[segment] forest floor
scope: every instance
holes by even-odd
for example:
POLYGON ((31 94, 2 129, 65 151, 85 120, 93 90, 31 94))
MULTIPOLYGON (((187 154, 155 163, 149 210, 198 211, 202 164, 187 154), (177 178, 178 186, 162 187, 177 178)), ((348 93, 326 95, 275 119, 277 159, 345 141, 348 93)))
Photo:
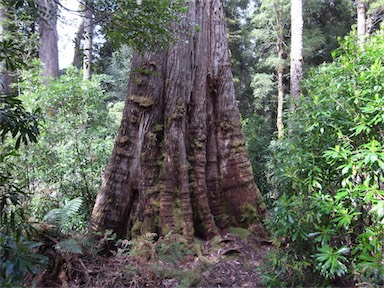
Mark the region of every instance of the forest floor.
POLYGON ((124 243, 115 251, 109 257, 91 254, 87 255, 61 255, 60 268, 54 273, 56 277, 47 277, 50 273, 43 273, 38 281, 37 287, 162 287, 166 288, 183 287, 261 287, 261 273, 258 269, 265 260, 268 253, 273 247, 268 239, 261 238, 245 229, 236 228, 209 241, 196 240, 194 245, 189 247, 176 239, 169 238, 163 238, 157 241, 136 241, 134 250, 131 241, 124 250, 124 243))

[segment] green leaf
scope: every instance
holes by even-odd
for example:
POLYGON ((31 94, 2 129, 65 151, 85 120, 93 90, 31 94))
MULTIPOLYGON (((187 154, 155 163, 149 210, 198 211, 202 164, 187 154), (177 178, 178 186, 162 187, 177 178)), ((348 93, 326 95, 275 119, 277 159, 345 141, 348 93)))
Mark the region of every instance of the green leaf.
POLYGON ((375 213, 379 219, 380 219, 384 218, 384 200, 379 200, 377 203, 372 205, 372 210, 371 208, 370 213, 375 213))
POLYGON ((348 173, 350 168, 350 165, 345 166, 342 170, 342 174, 344 175, 348 173))

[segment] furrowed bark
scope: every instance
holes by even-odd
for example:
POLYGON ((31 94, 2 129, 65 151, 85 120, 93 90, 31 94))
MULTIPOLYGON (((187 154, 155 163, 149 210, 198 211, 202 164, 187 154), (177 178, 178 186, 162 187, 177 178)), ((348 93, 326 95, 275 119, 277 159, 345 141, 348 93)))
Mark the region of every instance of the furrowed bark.
POLYGON ((167 51, 134 56, 124 115, 102 187, 97 198, 92 217, 93 227, 97 230, 112 229, 121 237, 129 237, 149 232, 155 232, 163 235, 171 231, 181 234, 191 242, 195 234, 206 239, 212 237, 228 226, 241 224, 245 205, 253 205, 262 219, 265 209, 260 193, 253 180, 252 168, 248 159, 245 140, 241 130, 240 116, 236 103, 228 54, 224 13, 221 1, 191 1, 188 18, 184 24, 195 23, 201 28, 199 32, 180 34, 179 41, 167 51))

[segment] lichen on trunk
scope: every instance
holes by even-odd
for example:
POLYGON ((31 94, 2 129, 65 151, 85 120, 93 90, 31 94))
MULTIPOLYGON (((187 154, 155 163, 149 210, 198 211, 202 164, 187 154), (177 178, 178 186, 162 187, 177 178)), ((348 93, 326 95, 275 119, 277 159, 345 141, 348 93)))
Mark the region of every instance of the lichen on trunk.
POLYGON ((184 24, 186 29, 192 22, 199 26, 199 31, 184 33, 180 33, 178 42, 167 50, 134 55, 124 114, 114 147, 92 215, 92 223, 95 230, 112 229, 121 237, 129 238, 138 234, 150 232, 164 235, 170 231, 181 234, 190 242, 195 235, 205 238, 211 238, 230 225, 239 225, 243 220, 243 213, 250 204, 257 213, 256 218, 262 219, 265 211, 260 193, 253 180, 251 164, 248 158, 245 139, 242 133, 239 111, 236 102, 231 69, 229 64, 226 28, 222 2, 218 0, 197 0, 189 2, 190 8, 184 24))

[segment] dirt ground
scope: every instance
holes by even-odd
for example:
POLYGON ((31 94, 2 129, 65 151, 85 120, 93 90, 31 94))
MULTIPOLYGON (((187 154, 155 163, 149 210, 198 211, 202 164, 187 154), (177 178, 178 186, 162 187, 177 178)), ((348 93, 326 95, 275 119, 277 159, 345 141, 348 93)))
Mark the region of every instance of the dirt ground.
POLYGON ((60 261, 55 261, 54 266, 42 273, 36 282, 38 287, 139 287, 162 287, 166 288, 179 287, 262 287, 260 272, 257 268, 261 265, 269 251, 273 249, 268 240, 257 237, 251 233, 242 233, 247 230, 243 229, 238 233, 226 233, 209 241, 198 240, 191 247, 171 237, 155 241, 145 240, 121 243, 119 248, 108 257, 100 255, 75 255, 71 254, 61 255, 60 261))

